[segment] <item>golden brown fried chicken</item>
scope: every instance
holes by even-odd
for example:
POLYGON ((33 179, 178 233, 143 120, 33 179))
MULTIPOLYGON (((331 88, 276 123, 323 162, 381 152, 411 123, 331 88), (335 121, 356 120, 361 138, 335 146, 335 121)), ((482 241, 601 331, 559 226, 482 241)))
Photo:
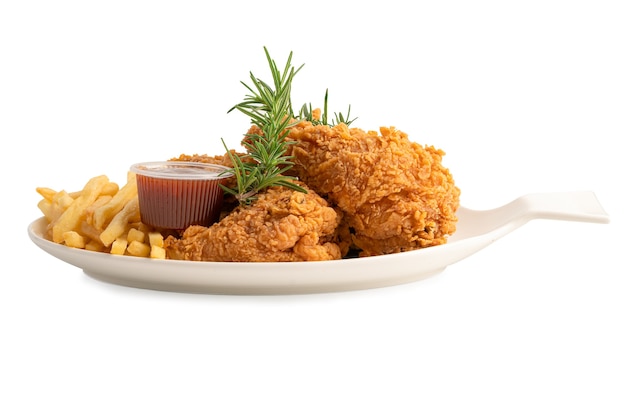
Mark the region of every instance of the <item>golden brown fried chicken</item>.
POLYGON ((459 205, 460 192, 448 170, 441 163, 444 152, 431 146, 426 147, 410 141, 406 134, 392 127, 381 127, 380 132, 366 131, 341 124, 331 127, 304 121, 291 128, 287 138, 296 142, 291 151, 295 163, 293 174, 344 212, 344 220, 352 234, 352 243, 361 251, 360 255, 367 256, 406 251, 445 243, 448 236, 455 232, 457 219, 455 213, 459 205))
POLYGON ((210 156, 206 154, 195 154, 191 155, 187 154, 182 154, 169 160, 173 161, 195 162, 198 163, 205 163, 221 165, 228 167, 232 167, 233 165, 230 158, 227 153, 223 155, 218 155, 210 156))
MULTIPOLYGON (((174 259, 204 261, 259 262, 315 261, 340 259, 347 251, 347 247, 341 248, 336 241, 337 228, 342 216, 322 198, 314 192, 303 193, 282 187, 272 187, 261 193, 252 204, 239 206, 223 219, 209 227, 191 226, 183 234, 180 239, 170 236, 164 241, 168 258, 174 259)), ((304 184, 299 184, 307 189, 304 184)))

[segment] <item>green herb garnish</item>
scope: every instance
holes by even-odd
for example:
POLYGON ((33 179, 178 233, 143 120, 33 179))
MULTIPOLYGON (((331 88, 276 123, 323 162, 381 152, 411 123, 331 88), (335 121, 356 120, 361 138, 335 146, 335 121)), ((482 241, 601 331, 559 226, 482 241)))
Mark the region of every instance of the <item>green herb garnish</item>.
POLYGON ((251 118, 251 123, 259 128, 260 133, 248 133, 242 143, 247 150, 247 154, 244 159, 232 152, 228 152, 234 166, 231 170, 237 181, 236 188, 222 187, 226 192, 235 196, 241 205, 250 204, 262 189, 273 186, 283 186, 298 191, 307 193, 305 189, 294 183, 295 177, 284 175, 293 165, 292 156, 286 154, 286 149, 295 142, 286 139, 289 132, 290 127, 297 123, 293 116, 291 97, 291 87, 294 76, 301 69, 303 65, 296 69, 291 65, 292 52, 290 53, 283 72, 279 70, 266 48, 264 48, 271 72, 273 81, 273 86, 263 81, 250 73, 252 87, 243 82, 242 83, 250 93, 245 96, 244 101, 232 107, 228 112, 237 109, 251 118))
POLYGON ((298 115, 294 115, 291 99, 291 90, 293 78, 303 66, 296 68, 291 65, 292 53, 291 51, 282 73, 278 68, 275 62, 270 56, 268 50, 264 47, 265 54, 271 70, 272 84, 266 83, 250 72, 251 85, 241 82, 249 92, 242 102, 232 107, 228 113, 236 109, 251 118, 251 124, 259 128, 260 133, 247 133, 242 142, 248 153, 242 157, 235 153, 228 151, 226 144, 222 141, 234 166, 229 171, 233 173, 236 179, 236 186, 231 188, 221 185, 225 192, 235 196, 241 205, 249 204, 256 199, 256 195, 265 188, 273 186, 283 186, 306 194, 307 190, 293 182, 298 179, 284 174, 293 167, 292 156, 286 154, 287 148, 297 142, 287 139, 290 128, 301 120, 307 120, 317 125, 323 124, 333 126, 340 123, 348 125, 357 118, 350 120, 350 106, 346 115, 335 113, 335 119, 328 123, 328 89, 326 92, 321 120, 314 120, 311 104, 302 106, 298 115))
POLYGON ((341 112, 335 113, 335 118, 329 122, 328 119, 328 88, 325 93, 324 102, 324 107, 321 116, 320 120, 313 119, 313 109, 312 104, 304 104, 301 108, 299 117, 310 122, 315 125, 323 125, 334 126, 338 124, 343 123, 349 126, 356 118, 350 120, 350 114, 351 106, 348 107, 347 115, 346 113, 345 117, 341 112))

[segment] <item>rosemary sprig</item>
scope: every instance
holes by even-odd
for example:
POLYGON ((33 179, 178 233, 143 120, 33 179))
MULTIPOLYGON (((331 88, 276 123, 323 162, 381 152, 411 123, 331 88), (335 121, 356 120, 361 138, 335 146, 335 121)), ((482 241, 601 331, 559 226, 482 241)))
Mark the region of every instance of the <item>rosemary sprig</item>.
POLYGON ((320 120, 313 119, 313 108, 311 104, 304 104, 300 111, 299 118, 306 120, 316 125, 325 125, 334 126, 338 124, 343 123, 349 126, 353 122, 357 119, 356 117, 350 121, 350 114, 351 106, 348 107, 347 115, 346 113, 345 117, 341 112, 335 113, 335 118, 329 122, 328 119, 328 88, 325 94, 324 101, 324 105, 320 120))
POLYGON ((291 89, 293 78, 303 65, 296 69, 291 65, 292 53, 290 53, 283 72, 279 70, 275 62, 270 56, 268 50, 264 48, 265 53, 271 70, 273 86, 263 81, 250 72, 251 86, 241 82, 249 92, 242 102, 232 107, 228 113, 236 109, 251 118, 251 123, 259 128, 261 134, 253 133, 248 133, 242 142, 248 153, 244 159, 232 152, 228 152, 234 167, 230 169, 236 178, 236 188, 222 187, 224 191, 235 196, 241 205, 250 204, 262 189, 272 186, 284 186, 294 190, 307 193, 305 189, 294 183, 295 177, 284 175, 293 165, 292 156, 286 154, 286 149, 294 143, 286 139, 289 128, 295 124, 291 100, 291 89))
POLYGON ((260 133, 248 133, 242 142, 247 151, 246 157, 241 157, 227 148, 223 140, 222 141, 233 164, 230 170, 236 178, 236 187, 230 188, 222 185, 224 191, 235 196, 241 205, 252 203, 259 192, 265 188, 273 186, 283 186, 298 191, 307 193, 306 189, 294 183, 297 178, 285 174, 293 165, 292 156, 286 154, 287 149, 296 142, 287 139, 290 128, 302 119, 307 120, 317 125, 321 124, 333 126, 340 123, 349 125, 357 118, 350 120, 350 106, 346 115, 335 113, 335 118, 328 122, 328 90, 325 91, 324 108, 320 120, 313 119, 313 112, 311 104, 302 106, 298 116, 294 115, 291 98, 291 90, 293 79, 303 66, 296 68, 291 65, 292 53, 290 53, 282 73, 264 46, 265 54, 270 67, 272 78, 272 84, 263 81, 250 72, 251 85, 241 82, 249 92, 242 102, 232 107, 228 113, 236 109, 249 117, 252 125, 257 126, 260 133))

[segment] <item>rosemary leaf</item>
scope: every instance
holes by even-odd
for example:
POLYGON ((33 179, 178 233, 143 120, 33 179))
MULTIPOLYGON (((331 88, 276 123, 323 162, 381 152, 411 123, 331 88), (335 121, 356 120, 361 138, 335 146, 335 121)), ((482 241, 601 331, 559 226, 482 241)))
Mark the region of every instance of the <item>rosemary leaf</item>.
POLYGON ((234 167, 230 170, 234 173, 236 180, 236 188, 223 187, 225 191, 235 196, 241 204, 248 204, 254 200, 257 193, 270 186, 283 186, 306 193, 306 190, 293 182, 296 178, 284 175, 292 167, 291 157, 285 154, 292 142, 285 139, 294 117, 291 98, 291 86, 295 75, 302 67, 296 69, 291 65, 292 53, 290 53, 283 71, 280 71, 266 48, 264 49, 272 77, 273 86, 257 77, 250 71, 250 85, 241 82, 249 93, 245 95, 243 101, 232 107, 229 111, 238 110, 251 119, 251 123, 260 129, 261 134, 247 134, 244 141, 244 145, 252 162, 244 162, 236 153, 228 152, 234 167))

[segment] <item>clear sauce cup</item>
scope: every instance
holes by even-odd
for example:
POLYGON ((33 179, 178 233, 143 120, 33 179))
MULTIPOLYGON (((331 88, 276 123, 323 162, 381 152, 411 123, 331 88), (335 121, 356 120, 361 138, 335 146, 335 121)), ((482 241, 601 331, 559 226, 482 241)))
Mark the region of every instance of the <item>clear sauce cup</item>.
POLYGON ((136 174, 141 221, 146 224, 158 229, 176 231, 182 231, 191 225, 198 225, 209 226, 218 220, 223 202, 223 190, 220 185, 225 183, 232 175, 227 167, 205 163, 174 161, 160 161, 133 164, 130 169, 136 174))

